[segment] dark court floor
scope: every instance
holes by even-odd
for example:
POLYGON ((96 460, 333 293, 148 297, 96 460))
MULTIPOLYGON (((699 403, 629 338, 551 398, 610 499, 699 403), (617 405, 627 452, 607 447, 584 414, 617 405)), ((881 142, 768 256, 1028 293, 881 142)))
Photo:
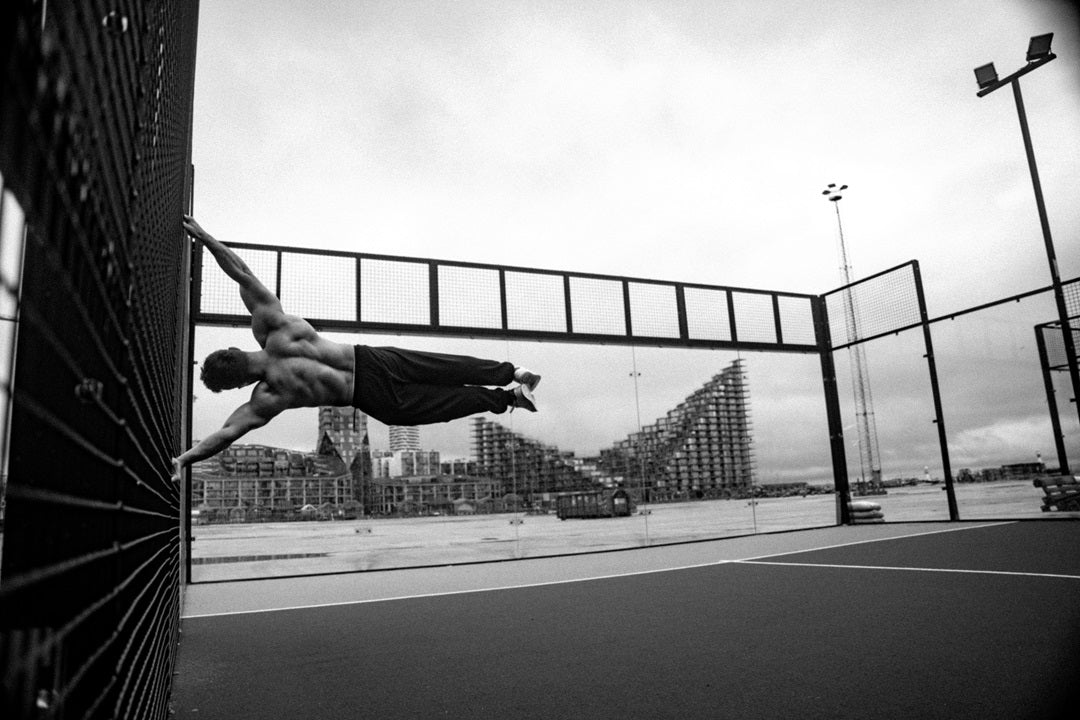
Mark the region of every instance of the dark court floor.
POLYGON ((188 586, 173 703, 178 716, 197 718, 980 718, 1072 718, 1080 697, 1080 521, 887 525, 832 528, 600 554, 493 564, 188 586))

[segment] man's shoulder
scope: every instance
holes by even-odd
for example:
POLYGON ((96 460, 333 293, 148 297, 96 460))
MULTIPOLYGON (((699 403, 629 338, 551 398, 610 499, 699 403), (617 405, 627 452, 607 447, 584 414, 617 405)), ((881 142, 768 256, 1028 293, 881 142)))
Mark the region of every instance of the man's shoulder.
POLYGON ((319 334, 311 324, 301 317, 282 313, 272 325, 264 326, 266 330, 266 341, 263 346, 269 345, 271 341, 275 341, 282 346, 286 346, 292 343, 300 341, 313 341, 319 338, 319 334))

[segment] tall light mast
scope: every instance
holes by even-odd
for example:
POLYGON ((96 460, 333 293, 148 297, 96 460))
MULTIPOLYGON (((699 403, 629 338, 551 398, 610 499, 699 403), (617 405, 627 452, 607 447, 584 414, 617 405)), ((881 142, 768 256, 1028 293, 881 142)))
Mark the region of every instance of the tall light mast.
MULTIPOLYGON (((852 367, 852 379, 858 437, 861 476, 857 494, 865 494, 865 483, 869 480, 871 489, 880 487, 881 476, 880 455, 868 368, 864 344, 850 344, 848 349, 852 367)), ((845 309, 845 322, 848 343, 856 343, 860 338, 857 304, 850 286, 852 282, 852 268, 849 261, 843 233, 839 202, 848 186, 830 183, 822 193, 834 205, 838 225, 841 268, 846 288, 843 294, 845 309)))

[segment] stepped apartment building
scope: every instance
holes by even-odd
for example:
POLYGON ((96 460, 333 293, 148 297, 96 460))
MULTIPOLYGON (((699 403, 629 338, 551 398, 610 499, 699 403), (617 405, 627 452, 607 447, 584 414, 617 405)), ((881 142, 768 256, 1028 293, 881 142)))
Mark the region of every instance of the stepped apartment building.
POLYGON ((749 415, 749 391, 743 362, 739 358, 660 419, 601 452, 601 468, 614 483, 635 491, 644 490, 648 502, 728 496, 749 491, 753 480, 752 430, 749 415))
POLYGON ((587 473, 582 472, 572 453, 524 437, 493 421, 477 416, 472 421, 472 442, 477 475, 499 481, 503 494, 520 496, 526 504, 535 505, 553 502, 555 495, 561 492, 590 489, 596 486, 587 473))

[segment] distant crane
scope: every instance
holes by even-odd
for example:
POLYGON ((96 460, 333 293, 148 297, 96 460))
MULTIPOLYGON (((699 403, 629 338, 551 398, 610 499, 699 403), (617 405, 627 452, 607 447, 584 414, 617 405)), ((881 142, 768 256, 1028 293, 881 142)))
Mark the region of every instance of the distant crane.
MULTIPOLYGON (((859 437, 859 447, 861 478, 858 494, 865 494, 865 483, 868 478, 873 489, 881 486, 880 455, 868 368, 864 344, 850 344, 848 350, 852 365, 852 381, 856 412, 856 421, 859 437)), ((849 186, 830 183, 822 193, 834 205, 838 224, 841 265, 845 286, 850 286, 852 282, 852 268, 849 262, 843 232, 839 204, 843 192, 849 186)), ((845 321, 848 343, 855 343, 859 338, 859 319, 854 295, 850 287, 846 287, 843 295, 845 306, 845 321)))

